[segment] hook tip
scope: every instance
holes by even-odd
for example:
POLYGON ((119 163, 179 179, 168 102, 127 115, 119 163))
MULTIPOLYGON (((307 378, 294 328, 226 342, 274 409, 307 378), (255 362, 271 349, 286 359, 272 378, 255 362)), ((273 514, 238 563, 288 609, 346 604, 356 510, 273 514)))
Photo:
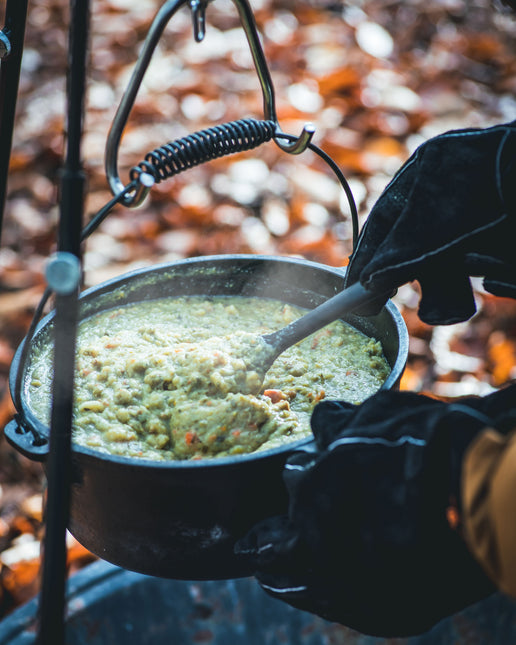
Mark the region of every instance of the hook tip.
POLYGON ((278 141, 282 132, 279 126, 277 128, 277 137, 274 139, 276 144, 283 150, 291 154, 300 154, 306 150, 310 143, 315 132, 315 126, 311 123, 305 124, 301 133, 297 139, 293 139, 291 143, 282 143, 278 141))
POLYGON ((190 6, 192 13, 193 24, 194 38, 196 42, 202 42, 205 36, 206 31, 205 20, 206 0, 190 0, 190 6))

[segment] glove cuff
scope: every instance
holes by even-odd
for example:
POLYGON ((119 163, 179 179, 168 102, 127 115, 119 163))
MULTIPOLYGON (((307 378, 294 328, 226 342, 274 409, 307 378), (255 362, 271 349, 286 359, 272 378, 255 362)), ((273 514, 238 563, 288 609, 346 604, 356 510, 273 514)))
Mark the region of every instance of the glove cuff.
POLYGON ((469 401, 448 404, 445 415, 439 426, 437 434, 442 437, 446 435, 449 448, 449 476, 448 505, 446 509, 446 516, 449 526, 462 535, 462 519, 463 515, 462 500, 462 471, 466 452, 473 441, 479 434, 487 428, 494 426, 493 419, 481 410, 471 406, 469 401))

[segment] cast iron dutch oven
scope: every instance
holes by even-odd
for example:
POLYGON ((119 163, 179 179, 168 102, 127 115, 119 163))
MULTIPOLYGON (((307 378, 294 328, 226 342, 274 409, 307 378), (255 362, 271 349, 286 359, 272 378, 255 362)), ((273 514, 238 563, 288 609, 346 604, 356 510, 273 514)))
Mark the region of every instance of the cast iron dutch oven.
MULTIPOLYGON (((108 455, 82 446, 74 446, 70 518, 69 529, 81 544, 101 558, 130 570, 161 577, 181 579, 219 579, 241 577, 251 573, 233 552, 234 543, 259 520, 285 511, 287 502, 282 480, 282 469, 288 454, 311 440, 305 439, 269 451, 240 456, 184 462, 159 462, 108 455)), ((249 295, 277 299, 306 308, 313 308, 343 288, 343 270, 299 259, 248 255, 225 255, 195 258, 132 272, 84 291, 80 297, 82 317, 126 303, 166 296, 189 295, 249 295)), ((33 460, 45 461, 48 454, 49 428, 37 419, 27 403, 25 378, 20 393, 15 392, 18 370, 25 372, 31 356, 21 365, 21 345, 11 365, 10 385, 17 410, 16 419, 5 428, 6 438, 23 454, 33 460)), ((379 339, 392 370, 383 388, 396 388, 405 366, 408 349, 408 336, 403 319, 392 302, 388 302, 378 316, 363 318, 351 315, 345 319, 362 332, 379 339)), ((52 325, 53 313, 41 321, 32 340, 33 345, 52 325)))

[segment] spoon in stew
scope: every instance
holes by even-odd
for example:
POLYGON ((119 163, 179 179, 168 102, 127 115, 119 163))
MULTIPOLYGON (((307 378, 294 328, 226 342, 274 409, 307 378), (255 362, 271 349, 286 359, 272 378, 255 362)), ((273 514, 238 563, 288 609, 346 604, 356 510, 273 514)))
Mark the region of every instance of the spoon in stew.
POLYGON ((256 342, 249 346, 246 354, 243 358, 247 370, 256 372, 262 382, 265 375, 279 355, 287 349, 316 331, 346 314, 354 311, 364 305, 379 298, 379 293, 368 291, 357 282, 341 291, 337 294, 280 330, 257 337, 256 342))

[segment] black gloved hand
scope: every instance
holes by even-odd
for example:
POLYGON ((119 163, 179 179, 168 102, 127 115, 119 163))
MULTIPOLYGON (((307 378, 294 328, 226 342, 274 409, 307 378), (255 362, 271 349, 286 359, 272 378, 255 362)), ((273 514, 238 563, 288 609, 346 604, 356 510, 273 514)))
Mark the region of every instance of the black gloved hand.
MULTIPOLYGON (((368 634, 383 636, 404 636, 423 632, 441 619, 484 597, 493 591, 493 586, 466 548, 459 531, 451 528, 446 511, 460 499, 459 482, 462 457, 467 445, 482 428, 495 425, 494 416, 498 410, 514 408, 515 387, 481 399, 465 399, 459 404, 448 404, 417 394, 381 391, 359 406, 333 401, 319 403, 311 419, 316 443, 311 449, 295 452, 286 465, 284 477, 290 500, 288 516, 271 518, 256 526, 237 546, 237 553, 247 556, 255 567, 257 579, 268 593, 292 605, 368 634)), ((515 421, 513 409, 507 427, 515 421)))
POLYGON ((368 289, 391 293, 399 286, 413 280, 418 280, 423 290, 419 313, 421 319, 430 324, 450 324, 468 319, 476 311, 468 276, 483 276, 485 288, 496 295, 516 297, 516 122, 482 130, 474 129, 452 131, 431 139, 421 146, 401 168, 375 204, 362 230, 348 269, 348 284, 359 281, 368 289))

